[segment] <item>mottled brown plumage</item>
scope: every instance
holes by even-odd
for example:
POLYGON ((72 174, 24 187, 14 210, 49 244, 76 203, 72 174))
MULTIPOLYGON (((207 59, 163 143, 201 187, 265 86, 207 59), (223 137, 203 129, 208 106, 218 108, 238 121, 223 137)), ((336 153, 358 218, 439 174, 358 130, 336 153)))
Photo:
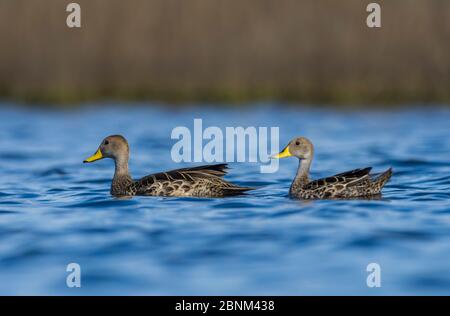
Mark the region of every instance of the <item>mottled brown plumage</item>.
POLYGON ((313 144, 307 139, 303 137, 299 137, 292 140, 279 154, 272 158, 281 158, 293 156, 299 158, 299 165, 297 173, 291 185, 289 192, 291 197, 302 199, 352 198, 365 197, 370 197, 381 194, 381 190, 392 174, 392 169, 390 168, 384 172, 376 175, 370 174, 371 167, 360 169, 356 169, 325 178, 311 181, 309 178, 309 172, 314 152, 313 144))
POLYGON ((153 174, 142 178, 138 180, 133 180, 130 175, 128 168, 129 152, 129 147, 128 143, 124 137, 119 135, 113 135, 105 138, 94 155, 83 162, 91 162, 105 158, 112 158, 115 162, 115 171, 111 186, 111 194, 114 196, 132 196, 136 195, 159 196, 198 197, 223 197, 241 194, 252 189, 245 187, 241 187, 221 179, 226 174, 227 164, 208 165, 190 168, 184 168, 153 174))

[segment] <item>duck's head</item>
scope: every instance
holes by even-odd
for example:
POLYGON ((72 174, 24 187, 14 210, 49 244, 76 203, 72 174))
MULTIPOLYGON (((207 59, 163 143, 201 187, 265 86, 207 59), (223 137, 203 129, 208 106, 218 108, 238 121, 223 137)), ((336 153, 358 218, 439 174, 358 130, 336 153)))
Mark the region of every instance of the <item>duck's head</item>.
POLYGON ((299 137, 292 139, 289 143, 280 153, 271 157, 276 159, 294 156, 300 159, 308 159, 308 160, 312 159, 314 151, 313 145, 311 141, 304 137, 299 137))
POLYGON ((128 161, 129 153, 129 146, 127 140, 123 136, 119 135, 112 135, 107 137, 102 141, 94 155, 91 156, 84 161, 84 163, 88 163, 96 161, 105 158, 111 158, 115 160, 123 160, 128 161))

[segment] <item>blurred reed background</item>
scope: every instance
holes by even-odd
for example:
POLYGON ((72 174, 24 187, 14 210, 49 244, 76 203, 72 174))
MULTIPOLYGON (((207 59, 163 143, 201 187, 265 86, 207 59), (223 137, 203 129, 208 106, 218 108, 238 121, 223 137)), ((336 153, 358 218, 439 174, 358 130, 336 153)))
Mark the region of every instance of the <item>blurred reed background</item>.
POLYGON ((392 0, 388 1, 332 0, 77 0, 82 9, 82 29, 69 29, 66 25, 66 5, 73 1, 55 0, 0 0, 0 97, 29 102, 64 104, 103 99, 136 100, 160 100, 172 102, 238 102, 260 100, 270 100, 317 103, 352 104, 389 104, 450 102, 450 0, 392 0), (366 25, 366 5, 372 1, 382 5, 382 29, 369 29, 366 25))

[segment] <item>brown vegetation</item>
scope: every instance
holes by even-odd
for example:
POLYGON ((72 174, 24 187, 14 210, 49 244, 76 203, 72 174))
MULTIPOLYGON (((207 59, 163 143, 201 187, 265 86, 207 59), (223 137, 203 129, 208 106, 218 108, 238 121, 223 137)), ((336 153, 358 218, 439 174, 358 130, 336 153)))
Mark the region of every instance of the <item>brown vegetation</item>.
POLYGON ((448 102, 450 97, 450 1, 436 0, 414 0, 376 1, 382 5, 382 28, 370 30, 366 25, 366 4, 374 1, 347 0, 77 0, 82 8, 82 29, 69 29, 66 25, 66 5, 73 1, 53 0, 1 0, 0 5, 0 96, 30 101, 73 102, 101 98, 138 99, 160 99, 172 101, 243 101, 259 99, 271 99, 305 102, 359 103, 448 102))

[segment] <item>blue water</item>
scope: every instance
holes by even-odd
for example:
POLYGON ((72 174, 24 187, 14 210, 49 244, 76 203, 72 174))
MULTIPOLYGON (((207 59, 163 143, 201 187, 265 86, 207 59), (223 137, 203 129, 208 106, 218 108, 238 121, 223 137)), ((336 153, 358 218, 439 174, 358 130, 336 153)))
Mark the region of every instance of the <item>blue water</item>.
POLYGON ((95 294, 266 295, 359 294, 368 295, 391 294, 450 294, 450 109, 437 108, 361 111, 338 111, 329 109, 287 108, 266 104, 243 109, 202 108, 172 109, 140 106, 124 107, 115 105, 70 111, 33 110, 4 105, 0 110, 0 294, 60 294, 64 295, 95 294), (303 202, 289 199, 286 194, 298 162, 294 159, 282 159, 278 173, 260 174, 258 163, 232 163, 227 179, 240 184, 259 187, 247 196, 219 199, 138 197, 121 201, 108 195, 114 164, 106 160, 83 166, 82 160, 94 152, 103 136, 120 133, 127 137, 131 147, 130 169, 136 178, 148 173, 193 165, 173 163, 169 152, 175 141, 169 137, 175 126, 192 127, 194 118, 203 118, 203 126, 280 126, 281 147, 294 136, 305 135, 314 142, 316 153, 312 168, 312 177, 320 177, 358 167, 373 166, 376 172, 393 166, 394 176, 386 186, 382 200, 320 201, 303 202), (81 288, 68 288, 66 266, 73 261, 81 266, 81 288), (366 283, 368 263, 379 263, 381 270, 381 288, 369 288, 366 283))

